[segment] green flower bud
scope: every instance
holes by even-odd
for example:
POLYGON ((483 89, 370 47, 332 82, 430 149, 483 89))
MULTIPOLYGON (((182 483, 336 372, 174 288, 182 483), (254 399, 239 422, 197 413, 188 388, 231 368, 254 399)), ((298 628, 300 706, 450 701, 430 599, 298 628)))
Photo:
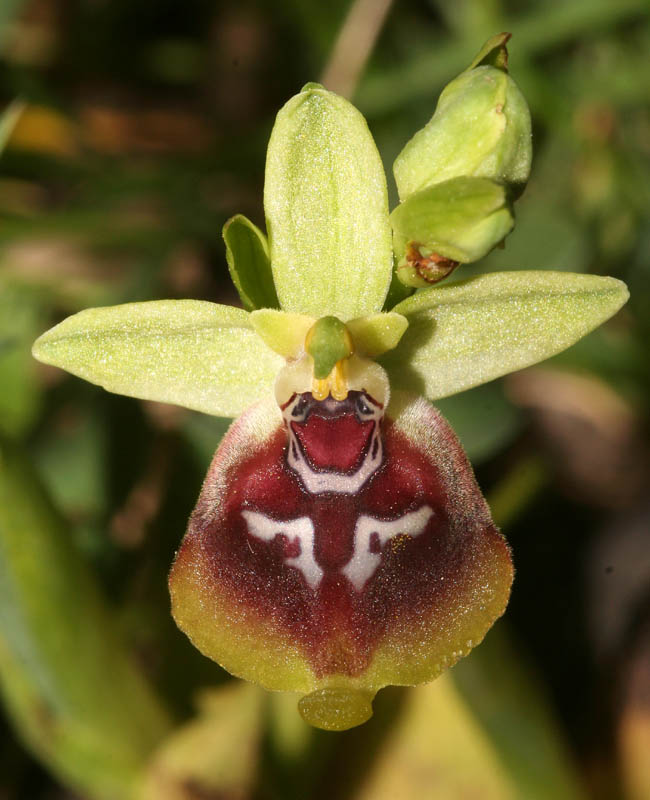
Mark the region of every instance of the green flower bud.
POLYGON ((394 174, 401 200, 423 189, 458 176, 485 177, 508 185, 514 198, 522 192, 529 175, 532 155, 530 114, 523 95, 506 70, 507 56, 505 45, 508 35, 503 33, 486 44, 468 70, 464 71, 443 90, 433 117, 407 144, 395 161, 394 174))
POLYGON ((514 220, 505 188, 501 185, 485 178, 458 177, 437 184, 412 195, 393 211, 390 218, 394 233, 394 247, 398 265, 398 276, 405 285, 420 287, 436 282, 447 276, 459 263, 468 263, 482 258, 512 230, 514 220))

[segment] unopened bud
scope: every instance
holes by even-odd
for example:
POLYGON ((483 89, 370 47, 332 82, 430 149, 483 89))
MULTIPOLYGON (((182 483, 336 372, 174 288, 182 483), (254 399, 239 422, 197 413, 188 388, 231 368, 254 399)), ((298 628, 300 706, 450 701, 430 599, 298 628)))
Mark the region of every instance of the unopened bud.
POLYGON ((507 185, 514 198, 522 192, 529 175, 532 155, 530 113, 522 93, 507 72, 507 53, 504 47, 509 34, 502 34, 488 42, 468 69, 447 85, 440 96, 434 116, 407 144, 395 161, 394 173, 401 200, 423 189, 458 176, 485 177, 507 185))
POLYGON ((391 218, 394 234, 394 246, 398 264, 397 274, 400 280, 408 286, 422 287, 446 277, 458 264, 476 261, 484 256, 512 230, 514 220, 504 186, 484 178, 459 177, 432 186, 411 196, 391 213, 391 218))

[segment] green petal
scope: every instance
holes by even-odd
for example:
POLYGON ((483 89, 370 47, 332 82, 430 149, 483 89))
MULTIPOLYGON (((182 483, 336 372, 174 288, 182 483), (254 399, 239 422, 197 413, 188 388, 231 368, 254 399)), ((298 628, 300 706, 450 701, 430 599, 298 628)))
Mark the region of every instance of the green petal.
POLYGON ((352 320, 347 324, 355 346, 355 351, 368 358, 374 358, 396 347, 408 326, 408 320, 400 314, 389 312, 376 314, 352 320))
POLYGON ((409 326, 398 347, 380 360, 396 388, 404 388, 424 394, 431 399, 448 396, 545 359, 568 347, 614 314, 628 299, 626 284, 613 278, 545 271, 518 271, 488 274, 444 287, 424 290, 397 305, 395 310, 408 318, 409 326))
POLYGON ((226 255, 230 274, 244 306, 249 311, 261 308, 278 308, 279 304, 273 281, 266 237, 257 227, 244 216, 240 214, 228 219, 223 229, 223 236, 226 246, 226 255))
POLYGON ((306 334, 316 321, 313 317, 307 315, 293 314, 271 309, 261 309, 251 313, 250 320, 252 326, 268 347, 285 358, 296 358, 303 352, 306 334))
POLYGON ((391 280, 392 252, 385 177, 378 153, 363 117, 349 102, 315 84, 309 84, 301 93, 291 99, 279 113, 269 144, 266 169, 265 206, 274 279, 281 305, 284 310, 319 317, 333 315, 344 321, 381 310, 391 280))
POLYGON ((86 310, 70 317, 41 336, 34 345, 33 354, 39 360, 62 368, 110 391, 144 399, 172 403, 219 416, 236 416, 253 401, 271 390, 276 375, 284 361, 266 346, 251 327, 248 314, 242 310, 201 301, 185 300, 162 300, 86 310))

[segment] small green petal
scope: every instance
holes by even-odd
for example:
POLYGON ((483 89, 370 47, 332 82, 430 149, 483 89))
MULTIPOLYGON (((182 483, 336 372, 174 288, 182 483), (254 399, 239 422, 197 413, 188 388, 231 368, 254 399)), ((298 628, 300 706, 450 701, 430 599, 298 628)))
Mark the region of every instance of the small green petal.
POLYGON ((352 337, 356 352, 368 358, 374 358, 397 346, 408 325, 408 320, 400 314, 391 312, 376 314, 352 320, 346 324, 352 337))
POLYGON ((285 358, 297 358, 304 349, 304 344, 307 333, 316 321, 313 317, 306 315, 294 314, 272 309, 261 309, 250 314, 250 324, 269 348, 285 358))
POLYGON ((244 216, 240 214, 233 217, 226 222, 223 229, 223 236, 226 246, 226 255, 230 274, 244 306, 249 311, 261 308, 278 308, 279 304, 273 281, 266 237, 257 227, 244 216))
MULTIPOLYGON (((391 223, 395 232, 395 246, 400 249, 403 242, 412 242, 446 258, 463 263, 473 262, 483 257, 513 229, 514 221, 503 186, 487 178, 458 177, 437 184, 412 195, 391 213, 391 223)), ((399 260, 405 254, 396 249, 396 256, 399 260)))
POLYGON ((279 113, 270 139, 267 158, 265 188, 265 207, 274 279, 281 306, 287 311, 308 314, 317 318, 331 314, 344 321, 381 310, 391 280, 392 252, 385 176, 380 158, 363 117, 348 101, 315 84, 308 84, 302 92, 290 100, 279 113))
POLYGON ((57 366, 113 392, 150 400, 172 403, 219 416, 237 416, 243 409, 272 389, 275 377, 284 362, 263 343, 251 326, 249 315, 243 310, 202 301, 184 300, 164 300, 85 310, 68 318, 41 336, 34 345, 32 353, 39 361, 57 366))
POLYGON ((517 271, 484 275, 456 284, 422 291, 397 305, 395 310, 408 318, 409 326, 398 347, 380 360, 388 372, 392 386, 418 392, 432 399, 448 396, 543 360, 565 349, 613 315, 629 297, 625 284, 613 278, 547 271, 517 271))

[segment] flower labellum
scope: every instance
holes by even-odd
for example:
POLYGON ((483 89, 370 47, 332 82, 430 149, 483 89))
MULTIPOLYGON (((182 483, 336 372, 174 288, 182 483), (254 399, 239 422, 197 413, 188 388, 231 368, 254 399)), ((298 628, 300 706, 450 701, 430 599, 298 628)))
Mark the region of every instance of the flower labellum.
POLYGON ((298 708, 309 723, 328 729, 345 729, 369 718, 373 694, 385 684, 414 684, 433 679, 480 641, 507 603, 513 575, 508 547, 492 522, 468 462, 453 432, 437 411, 422 399, 406 396, 390 400, 387 376, 379 366, 354 354, 352 338, 343 324, 331 317, 319 320, 308 334, 302 358, 279 373, 275 399, 256 404, 234 423, 217 451, 170 576, 173 612, 177 623, 202 651, 233 673, 271 688, 304 693, 298 708))

